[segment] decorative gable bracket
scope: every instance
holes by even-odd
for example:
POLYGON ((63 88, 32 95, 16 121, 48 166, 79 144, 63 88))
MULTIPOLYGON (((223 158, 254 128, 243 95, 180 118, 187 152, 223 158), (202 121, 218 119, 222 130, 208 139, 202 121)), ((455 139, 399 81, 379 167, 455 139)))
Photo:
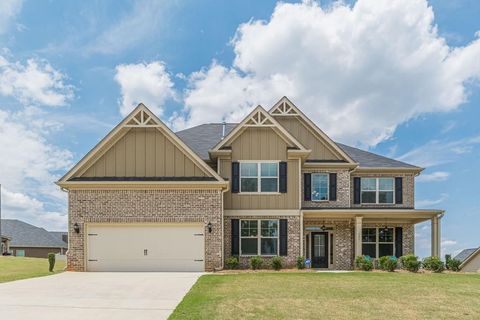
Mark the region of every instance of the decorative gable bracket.
POLYGON ((125 127, 160 127, 160 124, 153 119, 145 110, 140 109, 140 110, 129 119, 125 125, 125 127))
POLYGON ((275 125, 268 117, 266 113, 259 109, 258 109, 254 112, 247 118, 244 126, 247 127, 274 127, 275 125))
POLYGON ((295 107, 294 107, 290 104, 288 99, 285 97, 278 102, 270 112, 271 115, 276 116, 300 116, 295 107))

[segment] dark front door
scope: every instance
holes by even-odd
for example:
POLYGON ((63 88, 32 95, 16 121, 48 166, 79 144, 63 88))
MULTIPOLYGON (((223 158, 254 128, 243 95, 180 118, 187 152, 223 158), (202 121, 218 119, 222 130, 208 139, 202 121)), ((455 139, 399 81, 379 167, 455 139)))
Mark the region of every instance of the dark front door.
POLYGON ((328 268, 328 232, 316 232, 311 234, 311 241, 312 263, 312 268, 328 268))

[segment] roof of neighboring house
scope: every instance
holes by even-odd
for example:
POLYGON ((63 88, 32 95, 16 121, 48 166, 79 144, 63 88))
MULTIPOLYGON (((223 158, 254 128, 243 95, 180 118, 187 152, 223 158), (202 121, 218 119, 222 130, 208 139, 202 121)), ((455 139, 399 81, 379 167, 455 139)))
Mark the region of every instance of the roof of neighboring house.
MULTIPOLYGON (((222 139, 223 129, 223 123, 209 123, 196 126, 191 128, 176 132, 177 136, 204 160, 209 159, 208 151, 212 148, 222 139)), ((369 152, 342 144, 336 143, 342 150, 362 167, 369 168, 377 167, 394 168, 416 168, 418 167, 396 160, 392 159, 369 152)), ((235 123, 226 123, 225 128, 225 137, 237 124, 235 123)))
POLYGON ((34 226, 22 221, 14 219, 2 219, 1 224, 1 233, 11 238, 10 247, 40 247, 63 248, 67 248, 67 244, 57 236, 42 228, 34 226))
POLYGON ((453 258, 459 260, 462 262, 463 262, 469 257, 476 251, 480 248, 472 248, 470 249, 465 249, 463 250, 453 258))
POLYGON ((62 241, 65 242, 63 239, 65 238, 63 237, 68 237, 68 232, 60 231, 49 231, 49 233, 62 241))

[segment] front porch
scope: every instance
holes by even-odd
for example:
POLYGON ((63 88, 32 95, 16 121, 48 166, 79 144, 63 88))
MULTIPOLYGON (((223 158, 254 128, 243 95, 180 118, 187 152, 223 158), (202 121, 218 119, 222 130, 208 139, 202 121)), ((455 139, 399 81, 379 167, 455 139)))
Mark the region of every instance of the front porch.
POLYGON ((430 220, 432 224, 432 256, 440 256, 440 222, 444 211, 434 210, 392 209, 319 209, 315 210, 302 210, 301 215, 301 253, 310 260, 313 268, 339 270, 349 270, 353 268, 355 255, 368 255, 375 259, 387 255, 393 255, 399 257, 403 255, 414 253, 415 234, 414 225, 424 221, 430 220))

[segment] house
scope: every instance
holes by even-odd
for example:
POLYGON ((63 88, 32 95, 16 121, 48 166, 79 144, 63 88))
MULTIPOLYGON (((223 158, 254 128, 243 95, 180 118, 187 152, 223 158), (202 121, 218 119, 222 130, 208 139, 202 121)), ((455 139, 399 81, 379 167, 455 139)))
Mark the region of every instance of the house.
POLYGON ((467 249, 462 250, 458 255, 456 255, 454 259, 461 261, 460 270, 466 272, 480 272, 480 247, 477 248, 467 249))
POLYGON ((10 238, 10 242, 8 252, 15 256, 43 258, 47 258, 48 254, 52 252, 54 253, 65 254, 68 246, 67 243, 58 238, 57 236, 42 228, 37 227, 22 221, 13 219, 2 219, 1 224, 2 233, 10 238))
POLYGON ((285 96, 268 111, 259 105, 238 124, 205 124, 174 133, 142 103, 137 107, 66 174, 57 183, 69 196, 69 242, 67 269, 79 271, 210 271, 223 268, 225 259, 233 255, 239 257, 242 265, 247 266, 249 257, 259 255, 267 260, 274 256, 282 256, 285 266, 294 266, 298 255, 310 258, 314 268, 337 269, 352 269, 354 257, 362 254, 377 257, 388 255, 400 256, 414 252, 414 225, 424 221, 432 221, 432 255, 440 256, 440 224, 443 210, 414 209, 414 178, 421 173, 422 168, 334 142, 285 96))

